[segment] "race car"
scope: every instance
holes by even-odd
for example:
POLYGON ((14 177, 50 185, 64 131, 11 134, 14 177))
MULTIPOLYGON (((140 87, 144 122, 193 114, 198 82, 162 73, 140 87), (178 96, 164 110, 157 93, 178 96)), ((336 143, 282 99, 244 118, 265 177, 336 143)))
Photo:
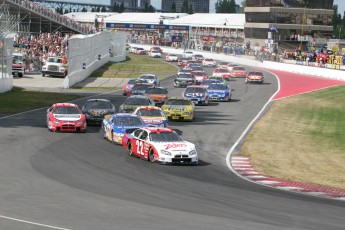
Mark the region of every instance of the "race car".
POLYGON ((154 87, 156 86, 147 88, 144 95, 154 100, 156 106, 162 106, 166 101, 169 97, 168 95, 168 91, 166 88, 162 87, 154 87))
POLYGON ((200 84, 203 80, 207 79, 207 75, 203 72, 197 71, 192 71, 191 74, 195 77, 196 83, 196 84, 200 84))
POLYGON ((190 67, 190 68, 192 71, 196 71, 204 73, 205 72, 203 67, 199 66, 192 65, 194 66, 190 67))
POLYGON ((136 53, 136 51, 138 47, 133 46, 129 48, 129 53, 136 53))
POLYGON ((254 82, 261 83, 261 85, 264 81, 264 76, 262 72, 256 71, 251 71, 253 72, 249 72, 245 80, 245 83, 256 83, 254 82))
POLYGON ((46 121, 48 129, 51 131, 72 132, 86 132, 87 127, 86 118, 85 116, 76 104, 68 103, 56 103, 47 109, 46 121))
POLYGON ((230 71, 226 69, 221 68, 217 68, 214 70, 212 75, 215 76, 220 76, 224 78, 222 79, 229 80, 230 80, 230 71))
POLYGON ((226 80, 224 78, 220 76, 209 76, 208 79, 211 80, 216 80, 223 84, 227 84, 226 80))
POLYGON ((135 84, 142 83, 148 83, 145 79, 135 78, 131 79, 127 82, 127 83, 123 85, 123 95, 127 96, 130 92, 132 88, 135 84))
POLYGON ((108 116, 115 113, 115 107, 109 100, 103 99, 88 99, 82 108, 83 115, 84 113, 86 117, 87 124, 93 124, 98 125, 96 124, 101 124, 105 116, 108 116))
POLYGON ((156 58, 161 58, 161 53, 159 51, 155 50, 151 50, 148 54, 149 57, 156 58))
POLYGON ((154 106, 140 106, 142 107, 138 107, 133 113, 134 114, 140 116, 144 122, 146 124, 151 127, 166 127, 168 124, 168 120, 161 108, 154 106))
POLYGON ((220 62, 217 67, 218 68, 223 69, 227 69, 228 68, 228 64, 230 63, 227 62, 220 62))
POLYGON ((193 52, 191 51, 186 51, 183 53, 183 57, 189 59, 191 59, 193 55, 193 52))
POLYGON ((190 121, 194 120, 195 116, 195 106, 193 102, 189 99, 181 98, 171 98, 167 100, 167 101, 162 107, 163 112, 165 113, 169 120, 181 120, 190 121))
POLYGON ((207 67, 215 67, 216 65, 216 61, 214 61, 214 60, 210 58, 207 58, 202 61, 202 66, 207 67))
POLYGON ((154 84, 144 83, 138 83, 140 84, 135 84, 132 88, 130 92, 127 93, 128 96, 133 95, 144 95, 147 88, 154 86, 152 85, 154 84))
POLYGON ((195 82, 195 77, 193 75, 189 74, 179 74, 181 75, 177 75, 174 80, 174 87, 187 87, 189 85, 193 85, 195 82))
POLYGON ((194 86, 188 86, 184 91, 182 94, 183 97, 186 98, 190 99, 194 104, 199 105, 208 105, 209 103, 209 96, 207 91, 205 87, 196 85, 192 85, 194 86))
POLYGON ((238 66, 239 65, 234 63, 230 63, 227 65, 227 69, 231 72, 232 71, 234 67, 238 66))
POLYGON ((221 83, 225 80, 222 79, 222 82, 221 82, 217 79, 216 78, 212 78, 210 79, 206 79, 201 82, 200 85, 206 88, 210 87, 208 86, 215 83, 221 83))
POLYGON ((135 54, 142 55, 146 55, 147 51, 145 49, 141 48, 137 48, 135 52, 135 54))
POLYGON ((230 72, 232 78, 233 76, 233 78, 240 77, 245 77, 247 76, 247 72, 245 68, 241 66, 234 66, 230 72))
POLYGON ((133 95, 129 97, 128 97, 122 105, 120 105, 119 112, 122 113, 132 113, 137 107, 144 106, 154 106, 155 104, 153 100, 152 99, 145 96, 137 95, 133 95))
POLYGON ((200 54, 196 54, 192 56, 192 60, 194 60, 200 63, 202 63, 202 61, 206 58, 202 57, 204 56, 200 54))
POLYGON ((151 162, 156 162, 164 164, 198 164, 198 155, 194 144, 183 140, 175 131, 169 128, 156 128, 151 127, 147 128, 143 128, 136 130, 132 133, 123 135, 122 144, 124 148, 128 150, 128 154, 131 156, 135 156, 144 159, 146 159, 151 162))
POLYGON ((168 54, 167 56, 166 54, 165 60, 168 62, 177 62, 179 59, 177 55, 175 54, 168 54))
POLYGON ((207 91, 209 95, 209 100, 212 101, 230 101, 231 99, 232 93, 231 95, 231 90, 227 84, 218 83, 213 83, 212 85, 211 83, 207 89, 207 91))
POLYGON ((186 58, 182 57, 184 58, 180 58, 178 61, 178 66, 187 66, 188 64, 188 60, 190 59, 186 58))
POLYGON ((157 51, 162 54, 163 52, 163 50, 159 47, 152 47, 151 46, 150 51, 157 51))
POLYGON ((141 118, 137 115, 130 114, 124 113, 118 113, 110 116, 104 119, 102 123, 102 130, 104 139, 106 139, 112 142, 113 143, 121 144, 122 142, 122 137, 123 137, 125 133, 130 133, 139 128, 146 127, 148 127, 147 126, 141 118))
POLYGON ((147 83, 148 83, 158 86, 160 85, 160 81, 159 77, 153 74, 143 74, 139 76, 139 78, 147 81, 147 83))

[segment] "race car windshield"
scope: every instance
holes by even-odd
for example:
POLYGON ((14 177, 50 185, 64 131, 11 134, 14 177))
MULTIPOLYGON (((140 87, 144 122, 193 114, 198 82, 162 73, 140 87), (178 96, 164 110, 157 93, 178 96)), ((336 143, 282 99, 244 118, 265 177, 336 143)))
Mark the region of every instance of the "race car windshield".
POLYGON ((144 124, 144 123, 140 118, 136 117, 118 117, 115 119, 115 123, 119 125, 130 126, 136 126, 144 124))
POLYGON ((145 79, 154 79, 157 77, 149 75, 143 75, 145 76, 141 76, 140 78, 145 79))
POLYGON ((162 112, 161 111, 156 109, 152 110, 146 110, 142 109, 138 111, 137 114, 137 115, 141 116, 154 117, 160 117, 164 116, 162 112))
POLYGON ((181 73, 190 73, 192 71, 190 70, 183 69, 183 70, 178 71, 181 73))
POLYGON ((79 110, 75 107, 59 106, 61 107, 56 107, 53 111, 52 113, 55 114, 80 114, 79 110))
POLYGON ((148 99, 144 98, 127 98, 127 99, 124 104, 129 105, 148 105, 150 104, 148 99))
POLYGON ((245 71, 246 70, 242 67, 234 67, 233 70, 241 71, 245 71))
POLYGON ((197 71, 204 71, 204 69, 202 67, 198 66, 192 68, 194 69, 192 70, 197 71))
POLYGON ((193 76, 189 74, 181 74, 183 75, 180 75, 176 78, 182 79, 180 78, 187 79, 193 79, 193 76))
POLYGON ((190 87, 186 89, 185 92, 186 93, 199 93, 204 94, 205 93, 205 89, 203 88, 190 87))
POLYGON ((167 90, 162 88, 149 88, 147 89, 146 89, 145 93, 148 94, 168 94, 167 90))
POLYGON ((259 72, 251 72, 247 75, 252 76, 252 75, 259 76, 263 76, 263 73, 259 72))
POLYGON ((150 135, 149 136, 151 141, 160 142, 182 142, 183 140, 179 137, 177 133, 173 132, 153 132, 155 133, 150 133, 150 135))
POLYGON ((201 72, 197 72, 193 73, 195 76, 203 76, 205 75, 201 72))
POLYGON ((111 103, 110 102, 102 101, 90 101, 92 102, 87 102, 84 108, 85 110, 94 109, 112 109, 113 107, 111 103))
POLYGON ((134 79, 130 79, 132 80, 129 80, 127 84, 135 84, 139 82, 147 82, 144 80, 134 79))
POLYGON ((205 61, 213 61, 213 59, 205 59, 205 61))
POLYGON ((220 62, 220 65, 228 65, 228 63, 226 62, 220 62))
POLYGON ((227 86, 223 84, 210 84, 208 88, 210 90, 227 90, 227 86))
POLYGON ((171 54, 168 56, 172 57, 176 57, 178 55, 174 54, 171 54))
POLYGON ((177 100, 171 99, 167 101, 166 104, 167 105, 190 105, 189 101, 187 100, 177 100))
POLYGON ((218 80, 215 79, 211 80, 207 80, 202 82, 202 85, 209 85, 215 83, 222 83, 218 80))

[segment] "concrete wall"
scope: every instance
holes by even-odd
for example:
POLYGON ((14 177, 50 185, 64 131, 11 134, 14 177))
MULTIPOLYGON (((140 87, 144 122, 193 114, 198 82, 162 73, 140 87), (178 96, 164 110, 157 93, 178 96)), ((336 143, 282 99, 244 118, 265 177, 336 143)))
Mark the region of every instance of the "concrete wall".
POLYGON ((7 34, 5 35, 0 35, 0 93, 8 92, 8 91, 12 90, 13 86, 12 65, 12 58, 13 40, 14 34, 7 34))
MULTIPOLYGON (((239 65, 243 65, 261 68, 265 68, 290 72, 306 75, 321 77, 331 79, 341 80, 345 81, 345 72, 341 70, 330 69, 310 66, 297 65, 295 60, 292 64, 266 61, 262 62, 246 58, 240 56, 238 57, 221 54, 214 53, 203 51, 199 51, 191 50, 196 54, 201 54, 205 57, 223 61, 238 63, 239 65)), ((177 49, 169 47, 161 47, 164 53, 168 53, 183 54, 184 50, 182 49, 177 49)), ((145 49, 149 49, 153 46, 136 44, 130 44, 133 46, 141 47, 145 49)))
POLYGON ((125 60, 126 56, 126 52, 125 48, 126 44, 126 34, 122 32, 111 32, 107 31, 91 35, 77 35, 73 36, 69 39, 68 66, 68 75, 64 80, 63 84, 63 88, 69 88, 74 85, 84 80, 91 75, 94 71, 98 69, 110 61, 116 62, 125 60))

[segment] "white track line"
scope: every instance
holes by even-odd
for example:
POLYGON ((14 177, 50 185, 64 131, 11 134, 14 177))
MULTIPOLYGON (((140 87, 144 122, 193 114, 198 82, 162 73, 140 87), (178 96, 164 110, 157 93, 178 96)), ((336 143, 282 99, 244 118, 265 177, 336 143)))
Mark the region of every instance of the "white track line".
POLYGON ((62 230, 72 230, 70 229, 64 228, 48 225, 38 223, 24 220, 14 218, 0 215, 0 218, 5 219, 11 220, 15 221, 29 224, 38 226, 45 227, 53 229, 62 230))

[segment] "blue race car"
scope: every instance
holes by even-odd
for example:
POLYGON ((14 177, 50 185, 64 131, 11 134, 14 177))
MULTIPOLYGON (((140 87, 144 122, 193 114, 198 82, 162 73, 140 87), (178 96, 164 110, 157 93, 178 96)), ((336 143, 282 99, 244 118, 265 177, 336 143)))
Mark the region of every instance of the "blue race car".
POLYGON ((102 125, 103 137, 108 140, 114 143, 122 144, 122 137, 123 137, 125 133, 131 133, 135 130, 139 128, 146 127, 148 127, 141 118, 137 115, 130 114, 124 113, 118 113, 110 116, 104 119, 102 125))
POLYGON ((183 98, 186 98, 191 100, 194 104, 199 105, 208 105, 209 103, 209 95, 205 87, 206 86, 197 85, 193 85, 187 87, 182 94, 183 98))
POLYGON ((208 99, 211 101, 230 101, 232 95, 230 87, 228 85, 221 83, 213 83, 212 85, 211 83, 207 89, 207 93, 208 92, 210 98, 208 99))

